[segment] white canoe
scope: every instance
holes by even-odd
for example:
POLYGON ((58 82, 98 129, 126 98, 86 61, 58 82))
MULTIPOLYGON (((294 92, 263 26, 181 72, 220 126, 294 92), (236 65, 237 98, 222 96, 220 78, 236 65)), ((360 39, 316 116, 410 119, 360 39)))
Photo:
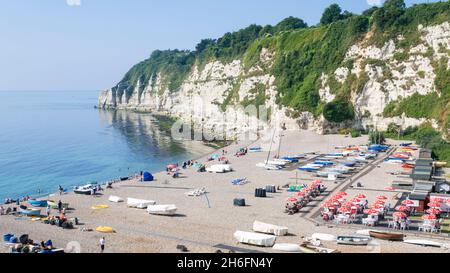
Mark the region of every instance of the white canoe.
POLYGON ((276 238, 276 236, 249 232, 240 231, 236 231, 234 234, 234 238, 240 243, 266 247, 271 247, 275 244, 276 238))
POLYGON ((407 244, 410 244, 424 246, 434 247, 438 247, 440 248, 444 246, 444 244, 437 242, 426 240, 417 239, 414 239, 410 240, 404 240, 403 242, 407 244))
POLYGON ((291 252, 298 253, 302 252, 302 251, 301 247, 297 244, 281 243, 279 244, 275 244, 273 247, 274 250, 282 251, 287 252, 291 252))
POLYGON ((132 198, 127 198, 127 206, 131 208, 145 209, 149 206, 151 205, 155 205, 157 203, 154 201, 148 200, 144 200, 132 198))
POLYGON ((311 237, 312 239, 322 241, 336 241, 337 239, 337 237, 333 235, 329 234, 321 233, 314 233, 311 237))
POLYGON ((169 205, 151 205, 147 207, 147 211, 149 214, 164 215, 173 215, 176 213, 177 209, 177 208, 175 205, 171 204, 169 205))
POLYGON ((110 196, 108 200, 111 202, 117 203, 124 202, 124 201, 121 197, 115 196, 110 196))
POLYGON ((278 236, 283 236, 287 235, 288 231, 288 227, 278 226, 261 222, 257 221, 256 220, 253 224, 253 231, 262 233, 271 234, 278 236))

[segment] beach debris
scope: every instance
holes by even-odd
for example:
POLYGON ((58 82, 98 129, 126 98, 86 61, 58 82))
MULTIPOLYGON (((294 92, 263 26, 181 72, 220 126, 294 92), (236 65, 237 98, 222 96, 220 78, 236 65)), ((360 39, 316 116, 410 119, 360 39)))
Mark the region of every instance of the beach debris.
POLYGON ((181 251, 182 252, 188 252, 188 248, 186 246, 182 245, 178 245, 177 244, 176 249, 181 251))

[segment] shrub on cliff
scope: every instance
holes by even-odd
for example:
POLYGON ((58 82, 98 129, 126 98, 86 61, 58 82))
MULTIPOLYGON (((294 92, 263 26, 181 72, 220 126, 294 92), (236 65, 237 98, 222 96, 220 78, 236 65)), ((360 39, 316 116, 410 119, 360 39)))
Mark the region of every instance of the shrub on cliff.
POLYGON ((323 110, 323 114, 326 120, 330 121, 331 122, 337 122, 337 123, 353 119, 355 114, 354 115, 354 110, 352 105, 349 102, 341 100, 336 100, 326 104, 323 110))

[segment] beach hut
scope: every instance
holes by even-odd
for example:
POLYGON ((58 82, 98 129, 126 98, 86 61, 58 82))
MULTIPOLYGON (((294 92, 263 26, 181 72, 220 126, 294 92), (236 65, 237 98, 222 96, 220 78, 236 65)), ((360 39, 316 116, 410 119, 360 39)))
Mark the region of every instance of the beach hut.
POLYGON ((148 172, 144 172, 143 175, 143 182, 149 182, 154 181, 154 178, 152 174, 148 172))

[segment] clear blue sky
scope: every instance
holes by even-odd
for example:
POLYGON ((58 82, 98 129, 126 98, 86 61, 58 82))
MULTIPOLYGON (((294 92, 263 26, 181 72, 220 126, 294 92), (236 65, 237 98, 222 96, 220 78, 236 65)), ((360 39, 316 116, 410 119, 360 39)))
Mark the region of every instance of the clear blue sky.
MULTIPOLYGON (((276 23, 288 16, 300 17, 310 24, 316 24, 319 20, 323 10, 332 3, 338 2, 343 9, 358 13, 370 7, 366 0, 222 0, 37 0, 0 0, 0 32, 2 36, 0 40, 0 90, 98 90, 115 85, 132 65, 148 57, 154 49, 192 49, 201 38, 217 38, 226 32, 240 29, 254 23, 263 25, 276 23), (68 2, 82 1, 80 6, 68 5, 68 2)), ((407 5, 428 1, 408 0, 407 5)))

